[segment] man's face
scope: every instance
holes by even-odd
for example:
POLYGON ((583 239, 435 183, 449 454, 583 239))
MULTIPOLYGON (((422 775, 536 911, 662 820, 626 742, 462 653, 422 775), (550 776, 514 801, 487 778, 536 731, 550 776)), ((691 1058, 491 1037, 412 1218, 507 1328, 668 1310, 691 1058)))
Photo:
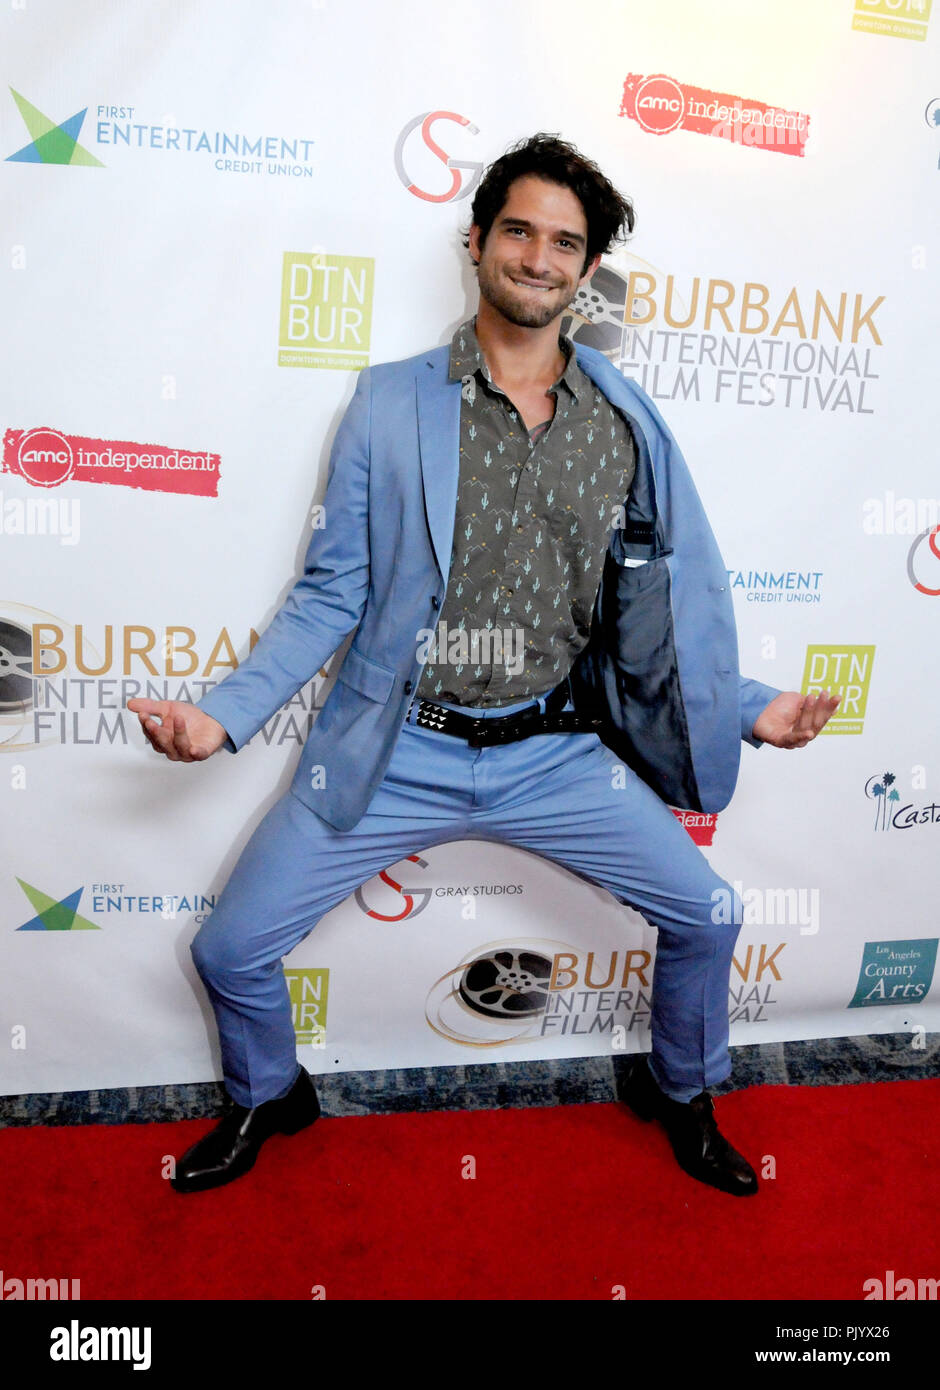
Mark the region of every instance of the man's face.
POLYGON ((479 226, 471 226, 468 249, 477 261, 480 296, 510 322, 522 327, 543 328, 562 313, 573 300, 580 286, 590 279, 601 259, 597 255, 583 271, 588 226, 582 205, 574 193, 566 187, 528 174, 511 183, 505 204, 496 217, 481 247, 479 226))

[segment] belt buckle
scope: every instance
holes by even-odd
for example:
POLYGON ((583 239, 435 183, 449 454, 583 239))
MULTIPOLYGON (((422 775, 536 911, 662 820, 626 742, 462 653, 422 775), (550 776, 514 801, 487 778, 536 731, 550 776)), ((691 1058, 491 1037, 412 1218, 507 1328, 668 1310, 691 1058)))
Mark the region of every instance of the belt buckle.
POLYGON ((486 735, 493 732, 486 727, 491 722, 483 718, 475 717, 472 721, 472 726, 467 735, 467 742, 469 747, 476 748, 487 746, 491 741, 486 735))
POLYGON ((473 727, 467 738, 468 746, 476 748, 503 745, 520 740, 525 735, 520 731, 522 722, 519 715, 510 715, 491 719, 473 719, 473 727))

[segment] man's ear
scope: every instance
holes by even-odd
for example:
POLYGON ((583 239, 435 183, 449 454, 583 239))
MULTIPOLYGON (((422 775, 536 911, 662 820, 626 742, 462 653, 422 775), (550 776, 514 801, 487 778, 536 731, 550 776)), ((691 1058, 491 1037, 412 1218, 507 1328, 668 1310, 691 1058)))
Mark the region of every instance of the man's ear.
POLYGON ((480 230, 479 226, 475 223, 471 225, 468 235, 469 249, 470 256, 475 265, 479 264, 481 258, 482 246, 480 230))
POLYGON ((587 268, 579 280, 579 285, 583 285, 590 281, 600 264, 602 258, 601 254, 597 254, 590 262, 587 268))

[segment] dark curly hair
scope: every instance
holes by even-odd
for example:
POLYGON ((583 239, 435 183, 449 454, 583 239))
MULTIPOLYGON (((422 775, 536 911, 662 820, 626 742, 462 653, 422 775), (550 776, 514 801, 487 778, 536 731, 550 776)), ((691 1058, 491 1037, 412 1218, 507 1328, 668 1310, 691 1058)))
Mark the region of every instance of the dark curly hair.
MULTIPOLYGON (((506 202, 511 184, 518 178, 533 175, 569 188, 579 200, 584 210, 588 228, 584 270, 596 254, 609 252, 617 241, 624 240, 633 231, 635 216, 631 200, 619 193, 596 165, 585 157, 572 145, 553 134, 540 132, 512 146, 486 170, 476 191, 471 208, 471 222, 480 228, 480 243, 484 243, 495 219, 506 202)), ((464 246, 469 246, 469 233, 464 235, 464 246)))

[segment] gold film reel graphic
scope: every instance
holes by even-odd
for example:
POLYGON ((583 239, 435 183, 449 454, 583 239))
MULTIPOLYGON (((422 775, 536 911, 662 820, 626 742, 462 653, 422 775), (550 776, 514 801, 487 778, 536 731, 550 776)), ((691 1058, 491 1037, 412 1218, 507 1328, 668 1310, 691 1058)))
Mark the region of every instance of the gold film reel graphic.
MULTIPOLYGON (((46 737, 37 736, 34 718, 36 712, 45 713, 48 707, 42 702, 44 666, 49 666, 49 679, 62 676, 47 652, 38 667, 34 637, 37 626, 44 631, 61 633, 67 641, 74 642, 75 626, 45 610, 8 600, 0 602, 0 750, 9 752, 59 744, 60 740, 50 731, 46 737)), ((88 643, 88 650, 98 665, 101 659, 96 648, 88 643)), ((62 708, 53 701, 52 708, 62 708)))
POLYGON ((548 1006, 555 955, 573 950, 568 943, 537 938, 527 939, 514 938, 483 944, 436 980, 428 992, 425 1009, 426 1023, 439 1037, 466 1046, 486 1048, 521 1042, 534 1042, 541 1039, 540 1022, 548 1006))

